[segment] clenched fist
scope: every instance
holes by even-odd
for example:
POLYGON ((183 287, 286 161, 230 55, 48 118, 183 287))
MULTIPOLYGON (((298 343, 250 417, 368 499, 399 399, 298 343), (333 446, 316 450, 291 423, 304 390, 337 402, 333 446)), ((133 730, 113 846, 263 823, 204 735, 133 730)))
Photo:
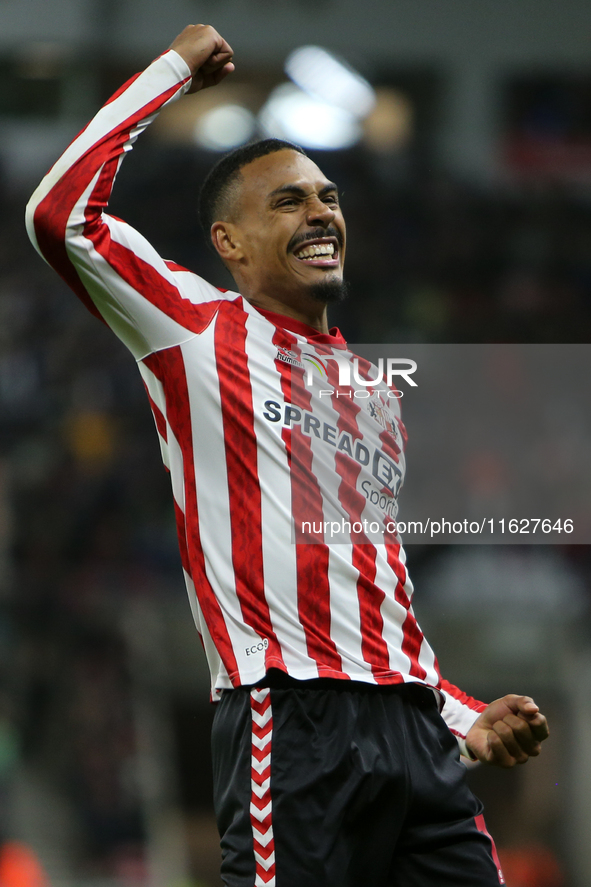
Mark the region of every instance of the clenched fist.
POLYGON ((217 85, 225 77, 234 71, 234 66, 232 62, 233 50, 214 28, 208 25, 198 24, 187 26, 173 42, 169 48, 175 50, 184 60, 191 70, 193 78, 191 88, 187 91, 191 93, 208 87, 217 85))
POLYGON ((546 719, 540 712, 538 707, 530 697, 510 694, 491 703, 481 714, 468 732, 465 742, 475 758, 483 762, 507 768, 524 763, 532 756, 537 756, 541 749, 541 743, 550 735, 546 719))

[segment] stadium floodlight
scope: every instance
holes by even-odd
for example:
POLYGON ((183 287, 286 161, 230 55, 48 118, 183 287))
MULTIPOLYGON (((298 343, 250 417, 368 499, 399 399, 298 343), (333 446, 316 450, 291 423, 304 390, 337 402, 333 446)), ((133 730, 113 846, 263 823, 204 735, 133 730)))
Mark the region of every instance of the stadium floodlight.
POLYGON ((305 148, 328 150, 336 150, 350 147, 358 141, 361 135, 361 129, 356 116, 340 107, 312 96, 295 85, 288 83, 284 83, 274 89, 260 113, 259 118, 261 125, 268 135, 293 141, 305 148))
POLYGON ((285 63, 285 71, 294 83, 311 96, 350 113, 359 118, 367 116, 373 108, 376 100, 374 90, 368 82, 350 66, 322 47, 310 45, 298 48, 289 55, 285 63))
POLYGON ((246 108, 237 104, 223 104, 209 110, 200 116, 195 124, 194 133, 195 140, 200 146, 213 151, 224 151, 229 150, 245 143, 253 136, 257 125, 255 116, 246 108))

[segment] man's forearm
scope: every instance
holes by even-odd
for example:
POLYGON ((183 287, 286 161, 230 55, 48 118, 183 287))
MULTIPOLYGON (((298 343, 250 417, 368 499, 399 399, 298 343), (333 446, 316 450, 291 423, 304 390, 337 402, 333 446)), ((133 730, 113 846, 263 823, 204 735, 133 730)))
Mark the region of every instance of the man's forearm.
POLYGON ((470 696, 446 680, 442 679, 440 689, 444 696, 444 703, 442 711, 442 715, 450 731, 456 736, 461 752, 464 756, 470 756, 466 743, 466 736, 475 721, 486 708, 486 704, 470 696))
POLYGON ((190 85, 190 74, 184 61, 175 52, 167 52, 120 89, 98 113, 66 150, 42 181, 29 202, 26 215, 27 226, 31 239, 38 250, 50 264, 54 264, 56 237, 61 240, 71 232, 77 233, 80 227, 100 218, 102 211, 107 204, 121 155, 128 151, 139 134, 146 128, 163 106, 177 99, 190 85), (95 181, 98 173, 101 186, 95 181))
MULTIPOLYGON (((42 181, 27 206, 27 226, 32 242, 45 260, 55 269, 91 312, 107 322, 137 358, 148 352, 154 343, 146 340, 139 318, 145 311, 145 289, 149 274, 156 275, 160 289, 170 275, 164 262, 142 235, 123 222, 107 215, 105 211, 120 162, 135 140, 164 106, 182 95, 191 83, 190 72, 182 58, 175 53, 168 51, 121 88, 72 143, 42 181)), ((156 284, 150 280, 148 288, 153 290, 156 284)))
POLYGON ((145 70, 122 87, 100 111, 67 149, 44 179, 29 202, 26 215, 28 233, 36 249, 86 301, 75 266, 80 235, 101 224, 103 211, 107 204, 121 157, 164 105, 178 98, 183 92, 196 90, 215 85, 234 69, 231 48, 212 27, 201 25, 189 25, 175 40, 169 49, 145 70))

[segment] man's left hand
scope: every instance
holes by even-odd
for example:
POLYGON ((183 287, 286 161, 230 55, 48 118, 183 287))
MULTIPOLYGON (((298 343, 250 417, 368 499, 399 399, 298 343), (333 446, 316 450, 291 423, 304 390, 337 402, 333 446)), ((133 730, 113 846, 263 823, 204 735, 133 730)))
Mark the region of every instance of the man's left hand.
POLYGON ((531 697, 509 694, 489 704, 471 727, 466 737, 466 744, 471 752, 482 762, 508 768, 527 762, 531 756, 539 756, 541 749, 541 742, 548 737, 549 731, 546 719, 541 713, 531 697))

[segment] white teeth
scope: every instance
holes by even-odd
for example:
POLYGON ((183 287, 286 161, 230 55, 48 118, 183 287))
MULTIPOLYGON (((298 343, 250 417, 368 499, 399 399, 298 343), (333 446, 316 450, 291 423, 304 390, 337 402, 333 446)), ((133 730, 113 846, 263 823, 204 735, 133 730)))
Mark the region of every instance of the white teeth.
POLYGON ((297 257, 301 259, 310 258, 322 255, 334 255, 335 249, 333 242, 328 244, 313 244, 304 248, 296 253, 297 257))

